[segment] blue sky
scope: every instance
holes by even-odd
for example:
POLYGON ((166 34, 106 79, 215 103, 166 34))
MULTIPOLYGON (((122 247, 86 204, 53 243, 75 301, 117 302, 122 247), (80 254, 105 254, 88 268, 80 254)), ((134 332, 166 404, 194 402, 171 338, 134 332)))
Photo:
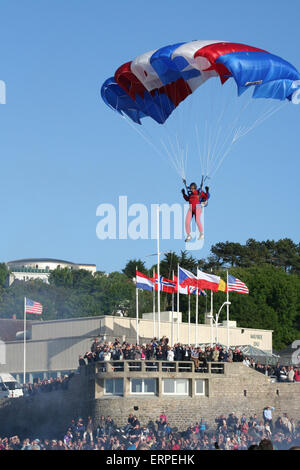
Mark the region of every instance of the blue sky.
MULTIPOLYGON (((3 0, 0 9, 0 79, 6 83, 7 103, 0 106, 0 200, 1 220, 0 241, 2 261, 28 257, 47 257, 60 258, 82 263, 95 263, 98 269, 107 271, 120 270, 130 258, 142 258, 150 266, 154 260, 145 256, 156 249, 154 240, 99 240, 96 235, 96 208, 103 203, 117 204, 119 195, 127 195, 129 203, 181 203, 181 180, 168 162, 159 158, 147 144, 100 100, 100 88, 105 79, 112 75, 118 66, 144 52, 172 43, 197 39, 221 39, 251 44, 283 57, 300 69, 299 23, 296 9, 284 14, 279 1, 267 0, 248 3, 233 0, 209 2, 168 0, 147 2, 134 0, 109 2, 94 0, 46 0, 42 2, 3 0)), ((289 237, 299 242, 299 106, 286 107, 238 142, 210 184, 212 195, 205 217, 205 245, 201 251, 191 253, 197 257, 207 257, 212 244, 228 240, 243 243, 250 237, 259 240, 289 237)), ((163 251, 184 249, 184 240, 163 240, 160 247, 163 251)), ((199 177, 193 173, 188 177, 199 182, 199 177)))

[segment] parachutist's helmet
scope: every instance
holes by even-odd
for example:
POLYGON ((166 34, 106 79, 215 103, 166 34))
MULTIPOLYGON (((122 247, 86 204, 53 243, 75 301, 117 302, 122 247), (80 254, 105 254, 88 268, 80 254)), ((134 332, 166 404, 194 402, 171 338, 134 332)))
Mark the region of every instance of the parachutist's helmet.
POLYGON ((197 184, 195 183, 191 183, 190 186, 191 191, 193 188, 196 189, 197 189, 197 184))

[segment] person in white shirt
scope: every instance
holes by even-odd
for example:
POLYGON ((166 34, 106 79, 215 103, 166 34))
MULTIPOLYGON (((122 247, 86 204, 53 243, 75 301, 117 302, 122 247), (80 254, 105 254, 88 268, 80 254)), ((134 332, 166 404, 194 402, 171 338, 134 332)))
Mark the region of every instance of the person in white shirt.
POLYGON ((288 369, 288 382, 294 382, 294 375, 295 375, 294 371, 293 366, 289 366, 288 369))
POLYGON ((248 367, 250 367, 250 362, 248 358, 246 356, 243 361, 243 364, 247 366, 248 367))
POLYGON ((108 351, 104 353, 104 361, 110 361, 111 357, 111 353, 108 351))
POLYGON ((269 424, 271 432, 273 430, 272 413, 273 412, 275 408, 273 407, 267 406, 264 410, 263 412, 264 424, 269 424))
POLYGON ((167 352, 167 360, 170 361, 174 361, 174 350, 170 348, 169 348, 167 352))

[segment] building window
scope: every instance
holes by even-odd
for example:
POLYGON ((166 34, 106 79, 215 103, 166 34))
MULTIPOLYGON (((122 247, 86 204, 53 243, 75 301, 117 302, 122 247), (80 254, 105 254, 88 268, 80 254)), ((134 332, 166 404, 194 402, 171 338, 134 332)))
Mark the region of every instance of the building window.
POLYGON ((149 378, 151 379, 131 379, 130 384, 130 393, 133 394, 142 394, 155 395, 157 390, 157 380, 153 378, 149 378))
POLYGON ((189 380, 187 379, 163 379, 163 394, 168 395, 188 395, 189 391, 189 380))
POLYGON ((104 390, 104 394, 107 395, 112 395, 123 396, 123 379, 121 378, 115 378, 113 379, 105 379, 104 390))
POLYGON ((195 379, 195 393, 196 395, 200 395, 204 396, 205 394, 205 380, 201 379, 197 379, 196 381, 195 379))

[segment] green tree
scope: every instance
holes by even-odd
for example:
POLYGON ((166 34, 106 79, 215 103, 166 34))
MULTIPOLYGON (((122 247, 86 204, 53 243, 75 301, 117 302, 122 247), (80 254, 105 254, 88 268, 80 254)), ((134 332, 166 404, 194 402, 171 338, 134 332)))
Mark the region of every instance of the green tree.
POLYGON ((136 270, 145 274, 149 273, 148 272, 145 266, 145 262, 139 259, 135 259, 133 260, 129 260, 126 265, 122 271, 129 279, 135 278, 136 274, 136 270))

